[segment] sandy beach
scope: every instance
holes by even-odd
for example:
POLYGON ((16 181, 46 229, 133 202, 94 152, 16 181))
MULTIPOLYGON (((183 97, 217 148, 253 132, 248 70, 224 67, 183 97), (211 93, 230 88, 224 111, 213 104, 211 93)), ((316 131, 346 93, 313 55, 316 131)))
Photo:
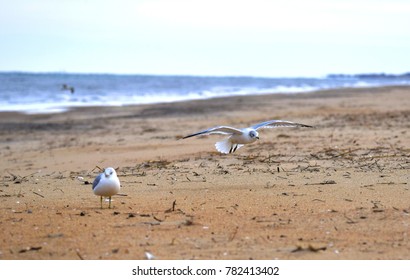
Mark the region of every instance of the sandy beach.
POLYGON ((0 259, 146 259, 149 252, 157 259, 410 259, 410 87, 385 87, 379 88, 345 89, 301 94, 245 96, 175 103, 120 107, 79 108, 60 114, 26 115, 15 113, 0 113, 0 177, 0 259), (259 142, 244 146, 233 154, 223 155, 215 150, 214 144, 224 137, 213 135, 181 140, 182 136, 217 125, 245 127, 270 119, 282 119, 314 126, 314 128, 282 128, 261 130, 259 142), (122 187, 119 195, 113 197, 113 209, 108 209, 108 202, 100 209, 100 199, 92 193, 91 185, 100 168, 116 167, 122 187))

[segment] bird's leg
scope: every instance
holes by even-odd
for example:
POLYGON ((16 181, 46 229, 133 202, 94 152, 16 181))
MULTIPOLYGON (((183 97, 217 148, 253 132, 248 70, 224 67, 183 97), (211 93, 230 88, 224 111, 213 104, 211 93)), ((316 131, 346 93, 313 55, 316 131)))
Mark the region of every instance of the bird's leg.
POLYGON ((233 148, 233 152, 232 153, 236 151, 238 147, 238 144, 236 144, 234 150, 233 148))
POLYGON ((100 198, 101 210, 103 208, 102 204, 103 198, 101 195, 100 198))
POLYGON ((109 196, 109 208, 111 208, 111 196, 109 196))
POLYGON ((229 152, 229 153, 233 153, 237 150, 238 146, 238 144, 232 144, 231 148, 229 152))

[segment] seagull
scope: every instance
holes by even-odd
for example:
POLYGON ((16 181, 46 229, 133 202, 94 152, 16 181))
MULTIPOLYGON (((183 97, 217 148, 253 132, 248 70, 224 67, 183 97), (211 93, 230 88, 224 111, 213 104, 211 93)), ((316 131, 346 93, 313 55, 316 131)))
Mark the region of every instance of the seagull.
POLYGON ((101 208, 102 210, 102 201, 103 197, 108 197, 109 199, 109 208, 111 208, 111 197, 119 192, 120 188, 120 182, 117 176, 115 169, 111 167, 109 167, 104 170, 104 172, 99 174, 95 179, 92 187, 94 194, 100 196, 101 208))
POLYGON ((72 86, 68 86, 67 84, 63 84, 61 90, 67 90, 71 92, 72 95, 75 91, 75 88, 72 86))
POLYGON ((216 143, 215 146, 220 153, 227 154, 235 152, 238 149, 246 144, 252 143, 259 139, 259 135, 258 130, 262 128, 289 127, 313 127, 308 125, 307 125, 284 120, 269 120, 249 127, 240 129, 232 127, 226 126, 218 126, 211 128, 192 134, 186 136, 181 139, 189 138, 195 136, 203 135, 216 134, 230 135, 230 137, 222 141, 216 143))

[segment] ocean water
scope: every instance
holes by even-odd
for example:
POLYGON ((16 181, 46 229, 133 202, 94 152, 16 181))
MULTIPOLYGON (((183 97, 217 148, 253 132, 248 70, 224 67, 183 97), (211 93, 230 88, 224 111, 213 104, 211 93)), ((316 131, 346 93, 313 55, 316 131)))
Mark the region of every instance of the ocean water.
POLYGON ((44 113, 54 113, 63 112, 73 107, 88 106, 119 106, 137 104, 147 104, 211 98, 239 95, 246 95, 280 93, 298 93, 324 89, 332 89, 348 87, 374 87, 392 85, 410 85, 410 79, 409 75, 399 76, 347 76, 337 75, 320 78, 270 78, 248 77, 218 77, 184 76, 125 75, 99 74, 37 73, 2 72, 0 76, 0 111, 17 111, 29 114, 44 113), (73 88, 73 93, 68 89, 73 88), (66 84, 66 89, 62 86, 66 84))

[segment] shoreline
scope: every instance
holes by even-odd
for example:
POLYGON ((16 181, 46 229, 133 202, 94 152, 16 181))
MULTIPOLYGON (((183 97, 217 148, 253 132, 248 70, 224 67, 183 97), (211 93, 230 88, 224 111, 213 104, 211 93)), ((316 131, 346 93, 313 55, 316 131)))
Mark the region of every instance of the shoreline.
POLYGON ((410 136, 410 86, 330 90, 306 93, 241 96, 171 103, 117 107, 96 107, 78 108, 64 113, 33 115, 0 112, 0 154, 2 158, 0 169, 2 180, 0 184, 0 222, 4 228, 0 242, 0 259, 144 259, 147 251, 159 259, 410 259, 410 242, 408 234, 410 225, 410 136), (224 137, 210 136, 180 140, 182 136, 217 125, 244 127, 269 119, 282 119, 312 125, 314 129, 267 129, 260 132, 261 139, 229 155, 218 154, 213 144, 224 137), (121 195, 113 197, 113 209, 99 209, 99 199, 92 194, 90 184, 101 168, 110 166, 116 168, 122 185, 121 195))
POLYGON ((397 88, 404 88, 402 89, 410 88, 410 85, 400 85, 382 86, 378 86, 356 87, 348 87, 328 89, 320 89, 310 90, 298 92, 287 92, 265 93, 252 93, 240 95, 232 95, 217 97, 208 97, 173 101, 165 102, 152 102, 137 104, 113 105, 92 105, 70 106, 62 107, 58 106, 53 109, 58 111, 39 112, 19 110, 7 111, 0 111, 0 114, 13 114, 36 115, 47 115, 60 114, 67 113, 74 110, 78 110, 90 108, 101 108, 120 107, 118 108, 141 106, 151 106, 169 104, 176 104, 181 103, 201 101, 212 100, 221 100, 233 98, 241 98, 261 96, 283 96, 283 97, 304 94, 320 95, 325 94, 329 94, 341 92, 360 92, 372 90, 374 91, 385 90, 389 90, 397 88))

